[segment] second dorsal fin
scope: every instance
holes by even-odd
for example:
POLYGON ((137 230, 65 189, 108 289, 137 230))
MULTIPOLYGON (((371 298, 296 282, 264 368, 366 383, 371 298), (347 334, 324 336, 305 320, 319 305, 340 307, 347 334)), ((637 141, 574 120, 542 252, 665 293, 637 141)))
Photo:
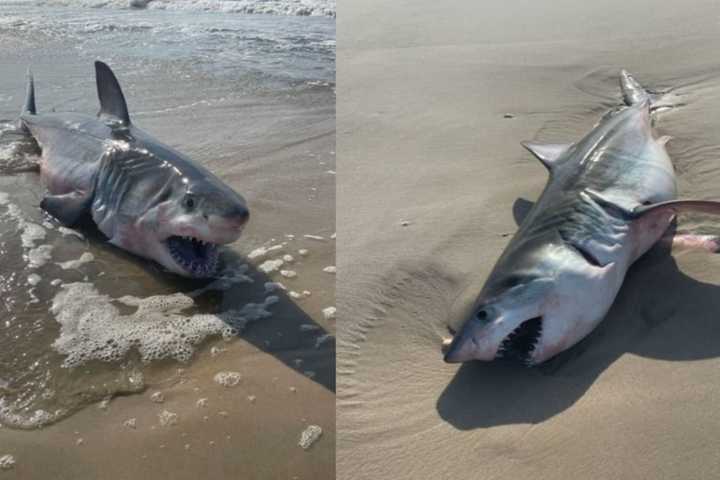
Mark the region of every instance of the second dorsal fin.
POLYGON ((130 120, 125 99, 116 77, 108 65, 100 61, 95 62, 97 90, 101 108, 98 116, 113 123, 118 123, 124 126, 130 126, 130 120))
POLYGON ((522 142, 521 145, 529 151, 545 165, 548 170, 552 170, 553 166, 558 158, 564 154, 571 146, 570 144, 543 144, 528 142, 522 142))

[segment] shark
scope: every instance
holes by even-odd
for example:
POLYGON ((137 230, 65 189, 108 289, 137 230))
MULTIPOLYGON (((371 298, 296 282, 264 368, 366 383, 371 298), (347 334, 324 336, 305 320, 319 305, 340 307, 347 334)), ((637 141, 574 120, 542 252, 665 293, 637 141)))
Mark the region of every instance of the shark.
MULTIPOLYGON (((461 328, 443 346, 445 361, 450 363, 508 359, 528 365, 540 364, 575 345, 597 327, 609 311, 631 265, 663 237, 679 212, 693 211, 720 215, 720 202, 678 199, 675 172, 665 146, 669 136, 655 137, 652 114, 668 107, 662 100, 662 95, 645 89, 624 69, 619 76, 624 104, 611 110, 580 140, 571 144, 523 144, 549 171, 549 179, 543 191, 492 269, 461 328)), ((707 246, 708 242, 685 238, 686 243, 707 246)))
POLYGON ((96 116, 77 113, 37 113, 33 75, 29 72, 26 98, 18 122, 18 129, 36 140, 41 152, 39 164, 40 176, 46 192, 39 206, 65 226, 72 226, 88 216, 111 244, 144 258, 152 260, 171 272, 187 277, 204 278, 213 276, 218 268, 220 246, 237 241, 249 218, 249 210, 245 199, 212 173, 183 154, 161 143, 132 123, 124 95, 114 73, 107 64, 97 60, 94 65, 100 109, 96 116))

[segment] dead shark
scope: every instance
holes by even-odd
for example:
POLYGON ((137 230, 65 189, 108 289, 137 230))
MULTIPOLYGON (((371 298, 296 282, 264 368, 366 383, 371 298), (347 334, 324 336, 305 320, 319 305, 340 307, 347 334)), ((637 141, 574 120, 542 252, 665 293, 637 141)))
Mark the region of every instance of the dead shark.
POLYGON ((249 217, 246 200, 209 171, 179 152, 161 143, 131 123, 125 99, 116 77, 107 65, 98 61, 95 65, 96 79, 100 110, 96 117, 74 113, 37 113, 33 78, 29 71, 26 100, 18 122, 20 129, 33 137, 41 148, 40 171, 47 193, 39 206, 68 227, 88 213, 98 228, 114 245, 140 256, 154 260, 168 270, 188 277, 210 277, 216 271, 219 255, 218 246, 238 239, 249 217))
POLYGON ((566 145, 523 144, 548 168, 550 181, 493 268, 472 309, 472 313, 452 340, 446 342, 445 362, 510 358, 531 365, 541 363, 574 345, 586 336, 601 322, 615 299, 629 267, 662 237, 679 211, 693 211, 720 214, 720 203, 700 200, 677 200, 676 180, 673 166, 664 145, 669 137, 653 137, 651 114, 662 106, 660 96, 644 89, 625 71, 621 71, 620 82, 625 105, 607 113, 590 132, 577 143, 566 145))

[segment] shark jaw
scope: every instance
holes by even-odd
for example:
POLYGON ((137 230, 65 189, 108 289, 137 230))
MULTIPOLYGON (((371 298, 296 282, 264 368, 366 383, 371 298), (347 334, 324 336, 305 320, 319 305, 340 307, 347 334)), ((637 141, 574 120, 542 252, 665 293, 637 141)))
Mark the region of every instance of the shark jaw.
POLYGON ((476 325, 466 325, 461 332, 456 335, 446 348, 444 358, 446 363, 459 363, 473 360, 490 361, 496 360, 505 362, 518 363, 529 366, 536 364, 535 355, 537 348, 541 341, 543 330, 543 319, 540 315, 521 322, 508 331, 507 327, 500 322, 493 326, 480 327, 476 325))

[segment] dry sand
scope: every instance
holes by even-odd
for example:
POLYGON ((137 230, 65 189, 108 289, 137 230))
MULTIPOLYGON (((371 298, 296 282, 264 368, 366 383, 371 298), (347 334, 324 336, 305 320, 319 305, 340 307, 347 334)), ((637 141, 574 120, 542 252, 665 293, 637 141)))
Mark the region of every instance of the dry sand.
MULTIPOLYGON (((601 114, 620 102, 616 73, 625 67, 648 87, 674 87, 682 106, 657 117, 658 132, 674 136, 668 147, 677 169, 681 196, 720 199, 720 88, 720 66, 716 51, 718 22, 714 3, 630 2, 430 2, 343 2, 338 19, 338 155, 338 235, 338 479, 495 478, 714 478, 720 475, 718 448, 720 381, 720 257, 701 253, 673 253, 656 248, 632 268, 614 306, 602 325, 583 343, 542 368, 528 369, 483 364, 445 365, 439 347, 449 325, 456 326, 516 227, 513 212, 520 218, 528 200, 536 199, 546 181, 546 170, 519 146, 519 141, 572 142, 592 127, 601 114)), ((713 219, 681 218, 680 228, 718 234, 720 227, 713 219)))

